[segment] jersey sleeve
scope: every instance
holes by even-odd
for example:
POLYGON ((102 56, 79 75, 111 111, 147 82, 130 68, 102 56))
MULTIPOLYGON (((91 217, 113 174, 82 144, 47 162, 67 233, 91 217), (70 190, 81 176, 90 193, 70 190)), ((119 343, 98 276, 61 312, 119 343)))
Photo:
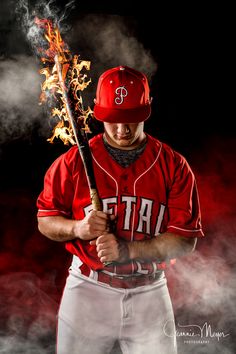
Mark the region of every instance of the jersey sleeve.
POLYGON ((63 154, 50 166, 45 175, 44 180, 44 187, 37 200, 37 205, 38 211, 37 216, 41 217, 46 216, 58 216, 71 217, 72 213, 72 206, 74 191, 71 172, 70 167, 66 158, 66 154, 63 154))
POLYGON ((178 161, 177 166, 175 170, 173 178, 172 185, 169 192, 168 209, 168 219, 167 232, 173 233, 187 237, 200 237, 205 235, 202 230, 201 221, 201 216, 198 192, 195 177, 190 167, 185 158, 178 154, 178 161))

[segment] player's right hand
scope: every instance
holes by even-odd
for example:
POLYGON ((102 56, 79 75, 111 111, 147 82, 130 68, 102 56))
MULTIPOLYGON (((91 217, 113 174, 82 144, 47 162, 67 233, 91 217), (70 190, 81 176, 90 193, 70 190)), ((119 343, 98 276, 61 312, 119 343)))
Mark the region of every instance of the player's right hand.
POLYGON ((97 211, 93 210, 82 220, 78 220, 74 223, 73 232, 74 236, 83 240, 91 240, 100 236, 107 233, 109 230, 109 220, 114 220, 115 216, 113 215, 107 214, 102 211, 97 211))

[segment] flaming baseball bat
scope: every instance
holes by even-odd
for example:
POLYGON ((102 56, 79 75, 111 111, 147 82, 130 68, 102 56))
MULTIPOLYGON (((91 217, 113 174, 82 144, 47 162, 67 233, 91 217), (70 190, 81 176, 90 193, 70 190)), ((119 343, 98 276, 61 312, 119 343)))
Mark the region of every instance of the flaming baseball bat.
POLYGON ((75 140, 81 156, 83 163, 88 182, 90 194, 91 202, 94 210, 103 210, 102 203, 98 193, 92 162, 92 157, 87 137, 86 133, 83 127, 79 127, 79 124, 75 120, 72 111, 68 95, 62 75, 62 71, 61 66, 58 55, 55 55, 54 59, 55 61, 58 77, 60 87, 63 98, 64 104, 65 104, 70 126, 71 126, 75 140))
MULTIPOLYGON (((85 112, 82 99, 80 92, 84 90, 92 80, 86 80, 87 74, 81 74, 81 70, 85 68, 89 71, 90 65, 89 61, 79 60, 79 55, 72 55, 66 44, 62 39, 58 27, 54 25, 50 19, 40 19, 36 17, 35 22, 37 26, 45 31, 45 37, 49 44, 49 48, 45 50, 44 48, 38 48, 38 52, 44 65, 46 63, 52 64, 40 70, 40 73, 47 77, 42 85, 42 93, 40 99, 41 102, 46 102, 48 90, 59 103, 59 108, 52 108, 52 116, 57 116, 59 121, 54 129, 52 137, 47 140, 52 143, 55 138, 60 138, 66 144, 77 144, 87 178, 91 202, 94 210, 103 210, 103 206, 97 188, 93 167, 93 161, 87 136, 89 129, 87 123, 88 116, 93 113, 89 107, 85 112)), ((105 262, 104 265, 110 264, 112 262, 105 262)))
MULTIPOLYGON (((99 196, 97 188, 92 162, 92 157, 85 129, 82 127, 79 128, 79 124, 75 120, 71 108, 67 92, 64 81, 62 75, 61 65, 57 54, 54 58, 57 71, 59 83, 61 88, 61 92, 66 109, 69 122, 73 132, 74 137, 82 159, 89 187, 90 197, 92 205, 94 210, 101 211, 103 210, 102 202, 99 196)), ((104 262, 105 266, 113 263, 111 262, 104 262)), ((82 102, 82 100, 79 101, 82 102)))
POLYGON ((48 96, 47 94, 48 90, 59 103, 59 108, 52 108, 52 116, 57 116, 60 120, 54 129, 52 137, 47 140, 52 143, 55 138, 60 138, 66 144, 70 143, 72 144, 76 143, 78 147, 83 163, 88 182, 92 205, 95 210, 102 210, 102 204, 98 193, 93 169, 91 153, 86 133, 89 129, 86 123, 86 119, 92 112, 90 108, 86 111, 83 108, 82 97, 78 92, 84 90, 92 80, 86 81, 86 75, 80 73, 83 68, 90 69, 90 62, 86 61, 78 60, 79 56, 71 53, 67 45, 62 39, 60 33, 59 28, 55 26, 51 19, 40 19, 36 16, 34 21, 37 26, 44 31, 44 36, 49 44, 49 48, 37 48, 42 62, 52 64, 50 69, 50 65, 40 70, 40 73, 47 77, 42 85, 42 93, 40 99, 41 102, 45 102, 48 96))
MULTIPOLYGON (((91 80, 86 81, 86 75, 80 74, 83 68, 90 69, 90 62, 78 60, 79 56, 77 55, 72 56, 66 44, 62 39, 58 27, 55 27, 51 20, 35 18, 35 23, 46 31, 45 35, 50 47, 46 50, 39 48, 39 52, 42 56, 41 60, 44 64, 48 62, 52 64, 52 68, 43 68, 40 72, 46 76, 46 79, 42 85, 42 89, 41 102, 46 101, 47 97, 47 91, 50 91, 56 99, 56 93, 59 97, 60 107, 52 109, 52 115, 59 117, 59 121, 57 125, 54 129, 53 136, 48 141, 53 142, 54 138, 60 138, 66 144, 70 143, 72 144, 76 143, 82 160, 88 183, 92 206, 94 210, 103 211, 103 206, 97 188, 93 167, 92 158, 86 131, 90 131, 86 122, 88 117, 92 112, 90 108, 86 111, 84 111, 82 98, 79 92, 83 90, 87 87, 91 80)), ((104 265, 110 264, 112 262, 106 262, 104 265)))
MULTIPOLYGON (((82 159, 89 187, 90 195, 91 202, 94 210, 101 211, 103 210, 103 205, 98 193, 92 162, 92 157, 87 137, 84 127, 79 127, 79 124, 75 120, 72 111, 68 95, 62 75, 62 71, 61 66, 58 55, 55 55, 54 59, 58 76, 58 79, 61 90, 61 92, 66 109, 69 122, 73 132, 74 137, 82 159)), ((104 265, 112 264, 112 262, 104 262, 104 265)), ((82 97, 79 101, 82 102, 82 97)))

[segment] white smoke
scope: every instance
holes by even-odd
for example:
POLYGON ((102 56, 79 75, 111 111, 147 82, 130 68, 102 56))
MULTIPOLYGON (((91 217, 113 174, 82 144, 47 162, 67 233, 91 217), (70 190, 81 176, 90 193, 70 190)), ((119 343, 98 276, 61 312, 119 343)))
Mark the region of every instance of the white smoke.
POLYGON ((87 51, 91 56, 93 66, 101 73, 103 71, 115 66, 122 65, 126 65, 143 72, 151 79, 156 72, 157 68, 157 64, 151 53, 137 38, 134 34, 130 23, 125 22, 125 18, 117 15, 91 14, 80 19, 73 27, 70 40, 74 45, 78 45, 78 51, 80 50, 79 45, 86 48, 87 51))
POLYGON ((29 40, 33 39, 30 33, 31 30, 34 25, 34 20, 35 16, 44 19, 50 19, 59 27, 62 32, 68 29, 68 24, 64 23, 67 18, 69 14, 75 7, 75 0, 68 1, 62 6, 58 5, 56 0, 36 0, 33 4, 27 0, 17 0, 15 10, 16 8, 16 13, 21 24, 23 30, 27 35, 29 40))
POLYGON ((35 22, 35 18, 37 17, 40 19, 50 19, 54 25, 58 27, 61 33, 66 32, 69 28, 68 24, 64 23, 69 13, 74 7, 75 0, 72 0, 65 3, 62 9, 57 5, 55 0, 48 0, 50 1, 40 0, 36 1, 32 7, 28 0, 18 0, 16 4, 16 12, 19 25, 25 34, 28 41, 29 42, 34 53, 40 57, 43 54, 40 52, 40 48, 48 47, 48 43, 44 36, 44 32, 35 22))
MULTIPOLYGON (((132 33, 131 29, 121 16, 89 15, 76 23, 71 31, 66 33, 68 26, 65 22, 69 12, 74 6, 74 1, 68 1, 64 8, 59 10, 53 0, 48 1, 38 0, 33 7, 27 0, 19 0, 16 4, 16 11, 18 18, 18 24, 25 34, 34 55, 38 56, 38 48, 46 45, 44 37, 34 21, 35 16, 42 18, 51 18, 59 27, 61 31, 66 35, 69 42, 76 47, 75 54, 80 54, 80 47, 84 47, 84 55, 83 59, 91 61, 91 71, 87 74, 92 80, 92 84, 83 93, 85 107, 89 106, 93 107, 93 100, 96 88, 94 84, 102 72, 111 67, 119 65, 127 65, 144 72, 151 79, 157 69, 157 65, 149 50, 144 48, 143 44, 139 42, 132 33)), ((33 56, 19 55, 9 58, 3 58, 0 62, 0 122, 1 128, 0 143, 19 138, 27 139, 31 136, 32 131, 36 131, 45 138, 51 136, 52 127, 55 122, 49 119, 50 111, 48 105, 39 106, 40 86, 44 78, 39 73, 40 65, 33 56)), ((9 41, 14 40, 10 36, 9 41)))
POLYGON ((0 138, 0 142, 2 143, 11 139, 28 137, 30 135, 36 123, 41 129, 41 133, 46 135, 47 127, 46 119, 42 117, 43 109, 39 105, 39 99, 41 88, 41 80, 38 67, 33 57, 21 55, 16 57, 0 61, 0 123, 1 127, 0 138), (45 127, 45 133, 42 132, 45 127))
POLYGON ((177 330, 179 333, 192 331, 196 332, 197 326, 202 327, 202 338, 183 335, 177 335, 177 339, 180 353, 183 354, 192 353, 196 354, 201 353, 211 354, 220 353, 235 354, 235 332, 236 312, 235 308, 236 298, 236 282, 234 270, 235 265, 234 254, 236 243, 234 236, 236 227, 231 218, 227 222, 225 217, 224 222, 219 220, 215 222, 215 230, 208 233, 203 241, 199 239, 197 248, 194 252, 178 260, 175 266, 167 271, 167 276, 172 296, 176 319, 177 330), (217 340, 217 332, 222 336, 217 340), (204 323, 208 327, 208 331, 205 330, 204 323))
POLYGON ((55 348, 56 316, 58 305, 55 301, 42 290, 43 285, 41 280, 34 274, 26 272, 20 272, 4 275, 0 277, 0 328, 0 353, 9 354, 54 354, 55 348))
POLYGON ((113 67, 121 65, 126 65, 144 73, 148 78, 150 83, 157 70, 158 65, 151 53, 149 49, 144 47, 143 43, 139 41, 132 27, 132 23, 125 21, 125 17, 115 15, 93 14, 80 17, 71 30, 68 39, 73 50, 81 55, 81 59, 91 60, 91 69, 89 75, 92 80, 92 84, 83 93, 85 105, 93 105, 93 100, 95 96, 96 88, 96 84, 100 75, 105 71, 113 67))

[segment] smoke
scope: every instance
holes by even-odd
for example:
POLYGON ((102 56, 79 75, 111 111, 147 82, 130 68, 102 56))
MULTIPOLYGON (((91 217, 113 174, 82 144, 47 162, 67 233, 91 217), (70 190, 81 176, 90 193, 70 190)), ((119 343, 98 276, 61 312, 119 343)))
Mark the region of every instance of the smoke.
MULTIPOLYGON (((31 48, 32 52, 37 58, 38 54, 38 48, 47 46, 41 29, 34 22, 35 15, 41 18, 50 18, 58 25, 66 43, 74 47, 74 54, 80 54, 81 59, 91 60, 91 70, 87 75, 92 78, 92 83, 97 82, 98 78, 103 71, 111 67, 119 65, 127 65, 144 72, 150 80, 157 70, 157 65, 149 50, 144 48, 143 44, 137 40, 130 25, 122 16, 89 15, 82 18, 68 31, 71 26, 65 22, 70 12, 74 7, 74 1, 70 1, 62 8, 57 7, 55 1, 37 1, 33 4, 25 0, 21 0, 16 3, 17 22, 18 26, 8 34, 6 39, 10 44, 5 46, 13 49, 14 37, 19 28, 22 30, 31 48)), ((0 143, 4 143, 13 139, 29 139, 34 131, 47 139, 51 135, 51 131, 55 121, 47 118, 50 114, 50 102, 42 107, 38 105, 40 96, 42 77, 39 73, 40 66, 37 60, 32 55, 18 54, 10 57, 3 56, 0 62, 0 103, 1 107, 0 116, 1 131, 0 136, 0 143)), ((96 89, 95 85, 91 84, 83 93, 84 105, 92 107, 96 89)), ((19 52, 19 42, 23 39, 18 36, 18 41, 15 45, 19 52)), ((8 14, 9 20, 13 21, 12 14, 8 14)))
POLYGON ((19 353, 34 354, 53 354, 55 345, 56 315, 58 304, 42 290, 42 281, 34 274, 27 272, 21 272, 0 276, 0 287, 1 291, 0 300, 0 352, 6 354, 15 354, 19 353))
POLYGON ((37 40, 42 41, 38 36, 40 32, 34 21, 35 17, 38 17, 42 19, 50 19, 54 24, 60 28, 60 31, 64 32, 69 29, 68 24, 64 23, 67 18, 69 14, 75 7, 75 0, 68 1, 64 4, 63 8, 57 5, 56 0, 51 0, 47 1, 43 0, 38 0, 33 3, 26 0, 18 0, 16 3, 16 12, 18 20, 22 27, 22 29, 25 33, 28 40, 34 44, 39 44, 37 40))
POLYGON ((0 113, 0 122, 1 128, 0 139, 0 143, 3 143, 9 140, 20 138, 25 138, 29 137, 36 126, 39 126, 39 133, 47 136, 49 123, 46 123, 46 119, 42 117, 43 110, 39 105, 40 87, 41 81, 37 65, 33 57, 21 55, 0 61, 0 104, 1 108, 0 113))
POLYGON ((94 14, 90 14, 85 16, 80 17, 74 25, 70 32, 70 36, 68 37, 68 41, 74 52, 79 54, 82 59, 91 60, 91 69, 89 73, 92 83, 87 90, 83 91, 83 98, 86 106, 91 106, 96 93, 96 84, 100 75, 105 71, 113 67, 121 65, 129 66, 144 73, 147 77, 150 83, 157 70, 158 65, 151 53, 149 49, 144 47, 143 43, 138 40, 137 34, 133 27, 134 23, 130 18, 130 22, 124 17, 117 15, 94 14))
MULTIPOLYGON (((235 334, 234 326, 236 319, 235 303, 236 301, 236 285, 234 271, 230 263, 232 255, 231 247, 235 249, 236 243, 231 237, 229 232, 230 240, 221 242, 220 237, 227 230, 223 229, 212 235, 207 235, 207 237, 213 236, 218 241, 210 242, 211 247, 205 244, 204 251, 197 250, 192 254, 178 261, 174 268, 168 271, 167 277, 169 281, 169 285, 176 316, 176 325, 177 333, 190 332, 190 328, 195 333, 199 335, 198 325, 202 329, 201 338, 184 335, 177 336, 178 344, 181 354, 188 353, 204 353, 213 354, 218 352, 234 354, 235 350, 234 338, 235 334), (219 341, 213 333, 221 333, 219 341), (211 332, 207 331, 203 328, 205 323, 211 332), (199 339, 200 339, 206 343, 200 343, 199 339)), ((235 233, 235 226, 230 231, 235 233)))
POLYGON ((92 65, 94 68, 94 75, 98 72, 100 74, 111 67, 122 65, 127 65, 145 73, 150 80, 156 72, 157 68, 157 64, 151 53, 138 39, 132 26, 132 21, 128 22, 124 17, 116 15, 90 14, 80 19, 73 27, 70 41, 73 46, 77 46, 78 50, 82 49, 84 56, 92 59, 92 65))
MULTIPOLYGON (((124 65, 130 66, 144 72, 150 78, 154 75, 157 69, 157 65, 149 50, 144 48, 143 44, 134 35, 132 27, 132 21, 127 22, 124 17, 115 15, 91 14, 79 19, 75 25, 71 26, 65 22, 69 14, 75 7, 75 1, 70 1, 64 5, 63 9, 57 6, 54 0, 47 1, 39 0, 32 6, 27 0, 18 0, 16 8, 16 14, 20 24, 26 36, 34 51, 38 54, 38 48, 45 46, 46 41, 39 26, 34 21, 35 17, 50 19, 53 23, 59 27, 61 33, 66 34, 70 28, 69 38, 70 43, 78 45, 78 49, 82 48, 86 48, 85 56, 87 56, 86 60, 91 60, 98 67, 103 70, 111 66, 124 65)), ((75 54, 81 54, 76 52, 75 54)))
MULTIPOLYGON (((9 57, 4 54, 0 60, 0 123, 1 127, 0 140, 0 144, 4 143, 13 139, 26 139, 30 138, 33 132, 37 130, 38 134, 48 138, 51 134, 52 127, 56 122, 45 118, 43 113, 50 115, 49 111, 50 99, 47 107, 39 107, 39 99, 41 91, 41 85, 43 77, 39 73, 40 66, 36 59, 31 55, 22 54, 14 55, 14 54, 9 57)), ((11 44, 10 48, 14 48, 14 34, 20 29, 25 35, 27 40, 31 47, 33 54, 37 57, 39 48, 47 45, 41 29, 35 24, 34 20, 35 16, 52 19, 54 23, 61 27, 62 32, 66 30, 67 26, 63 23, 74 6, 74 1, 67 2, 62 10, 58 8, 53 0, 47 1, 38 1, 33 5, 26 0, 19 0, 15 5, 15 11, 17 18, 18 27, 13 29, 6 39, 11 44)), ((14 20, 12 12, 5 7, 6 13, 10 22, 14 20)), ((15 47, 19 48, 19 43, 15 43, 15 47)), ((17 37, 20 42, 21 37, 17 37)))
POLYGON ((68 266, 68 256, 65 252, 62 244, 52 242, 38 232, 36 221, 35 201, 30 192, 15 190, 0 192, 0 211, 1 215, 0 232, 1 236, 0 245, 0 353, 9 354, 55 354, 57 312, 68 266))
POLYGON ((217 138, 209 138, 207 142, 193 158, 193 164, 198 172, 196 173, 201 204, 203 227, 205 234, 205 238, 199 239, 195 252, 177 260, 176 265, 166 271, 176 316, 177 331, 180 333, 192 331, 196 333, 197 329, 196 324, 202 328, 201 338, 181 334, 177 337, 179 348, 181 354, 194 353, 205 353, 210 354, 221 353, 234 354, 236 349, 235 334, 236 312, 235 308, 236 298, 236 284, 235 273, 236 265, 235 258, 236 240, 235 236, 236 232, 235 205, 234 197, 236 192, 234 177, 236 172, 235 163, 235 139, 224 140, 217 138), (222 337, 218 340, 214 333, 220 333, 222 337), (205 322, 208 327, 208 333, 204 327, 205 322), (198 339, 202 340, 201 344, 198 339))

